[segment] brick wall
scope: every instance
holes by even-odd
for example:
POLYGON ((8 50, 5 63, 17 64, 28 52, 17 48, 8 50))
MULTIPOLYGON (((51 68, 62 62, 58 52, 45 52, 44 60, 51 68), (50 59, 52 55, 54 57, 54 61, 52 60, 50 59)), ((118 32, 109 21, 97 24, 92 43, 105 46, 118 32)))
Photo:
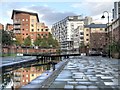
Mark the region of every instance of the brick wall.
MULTIPOLYGON (((51 52, 56 52, 57 49, 49 49, 41 48, 37 49, 31 48, 23 48, 19 47, 17 48, 11 47, 9 51, 11 52, 9 53, 51 53, 49 52, 53 53, 51 52)), ((5 52, 3 53, 8 53, 8 48, 4 47, 3 49, 2 47, 2 53, 5 52)))

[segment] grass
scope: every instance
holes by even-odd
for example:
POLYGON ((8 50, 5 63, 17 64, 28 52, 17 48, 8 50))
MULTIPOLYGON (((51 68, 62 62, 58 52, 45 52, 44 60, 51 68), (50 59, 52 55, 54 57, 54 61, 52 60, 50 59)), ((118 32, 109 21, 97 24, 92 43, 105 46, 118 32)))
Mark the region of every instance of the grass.
POLYGON ((11 54, 3 53, 5 54, 0 54, 0 57, 9 57, 7 56, 15 57, 17 55, 15 54, 9 53, 11 54))

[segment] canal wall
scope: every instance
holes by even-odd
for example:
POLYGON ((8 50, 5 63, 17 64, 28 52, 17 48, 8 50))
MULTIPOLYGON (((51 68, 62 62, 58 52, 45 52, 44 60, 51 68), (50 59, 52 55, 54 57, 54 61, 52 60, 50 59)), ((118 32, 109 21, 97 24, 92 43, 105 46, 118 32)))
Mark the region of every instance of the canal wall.
POLYGON ((6 48, 8 47, 3 47, 2 50, 2 54, 7 53, 15 53, 13 54, 20 53, 48 53, 48 52, 52 53, 57 51, 57 49, 55 48, 39 48, 35 49, 34 47, 25 48, 19 47, 12 47, 6 48))
POLYGON ((62 61, 55 65, 55 70, 48 70, 46 71, 38 77, 30 82, 30 83, 20 88, 22 89, 19 90, 30 89, 31 90, 43 88, 48 88, 50 85, 55 79, 63 69, 68 62, 67 58, 66 60, 62 61))

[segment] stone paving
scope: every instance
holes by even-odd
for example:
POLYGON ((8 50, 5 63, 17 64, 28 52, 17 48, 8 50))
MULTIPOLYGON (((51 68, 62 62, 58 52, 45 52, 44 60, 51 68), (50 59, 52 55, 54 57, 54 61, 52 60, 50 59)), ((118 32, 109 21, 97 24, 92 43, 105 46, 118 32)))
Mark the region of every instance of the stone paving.
POLYGON ((70 58, 68 63, 57 77, 54 82, 53 81, 49 88, 50 89, 55 89, 59 88, 68 89, 72 89, 89 90, 120 90, 120 81, 119 83, 120 75, 120 60, 115 59, 103 58, 99 56, 100 57, 76 57, 70 58))

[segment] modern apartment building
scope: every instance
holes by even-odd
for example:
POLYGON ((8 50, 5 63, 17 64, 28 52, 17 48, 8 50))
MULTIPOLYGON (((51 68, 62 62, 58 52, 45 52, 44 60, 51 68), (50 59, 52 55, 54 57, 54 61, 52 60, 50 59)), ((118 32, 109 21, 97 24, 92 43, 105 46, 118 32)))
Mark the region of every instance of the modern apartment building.
POLYGON ((0 30, 4 30, 4 25, 0 23, 0 30))
POLYGON ((120 15, 120 1, 118 2, 114 2, 114 9, 112 10, 113 12, 113 20, 116 20, 120 15))
POLYGON ((84 24, 87 25, 91 24, 93 21, 92 17, 90 17, 86 16, 84 20, 84 24))
POLYGON ((84 42, 85 46, 86 46, 90 49, 88 50, 93 50, 102 51, 105 46, 107 42, 105 41, 107 41, 107 37, 106 36, 107 32, 105 28, 107 27, 106 24, 93 24, 93 23, 89 25, 85 25, 84 28, 84 42))
POLYGON ((72 51, 78 51, 79 49, 80 41, 83 41, 83 30, 84 22, 81 16, 69 16, 64 19, 52 25, 52 29, 51 30, 54 37, 59 41, 61 48, 62 51, 69 51, 67 50, 72 51))
POLYGON ((47 26, 45 26, 45 24, 39 22, 39 18, 37 13, 22 11, 17 10, 13 10, 12 17, 10 18, 14 20, 13 21, 14 31, 13 31, 16 37, 17 39, 17 37, 21 38, 22 42, 23 42, 26 37, 30 36, 31 37, 32 45, 34 41, 36 39, 38 35, 42 36, 46 35, 44 36, 47 36, 49 32, 48 32, 49 30, 47 26))

